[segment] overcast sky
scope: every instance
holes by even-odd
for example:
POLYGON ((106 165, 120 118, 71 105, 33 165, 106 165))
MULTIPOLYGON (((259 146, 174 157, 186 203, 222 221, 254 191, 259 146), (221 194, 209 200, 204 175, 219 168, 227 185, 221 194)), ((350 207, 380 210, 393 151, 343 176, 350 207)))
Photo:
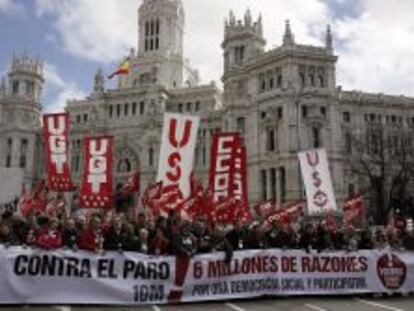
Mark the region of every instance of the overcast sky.
MULTIPOLYGON (((203 83, 220 79, 222 71, 222 54, 220 46, 222 40, 224 19, 232 8, 238 18, 242 18, 246 9, 250 8, 255 19, 261 13, 263 17, 265 37, 267 41, 267 49, 280 45, 286 19, 290 20, 297 43, 323 45, 326 24, 330 23, 333 31, 335 52, 339 57, 337 69, 337 84, 348 90, 356 89, 365 91, 414 96, 414 0, 408 0, 206 0, 183 0, 186 16, 185 55, 200 72, 203 83)), ((13 51, 20 52, 27 50, 30 55, 37 56, 46 62, 46 87, 43 102, 49 112, 63 107, 68 98, 81 98, 90 93, 94 74, 98 67, 102 67, 106 74, 115 68, 118 61, 133 47, 137 47, 137 9, 143 0, 0 0, 0 74, 4 75, 7 71, 13 51)))

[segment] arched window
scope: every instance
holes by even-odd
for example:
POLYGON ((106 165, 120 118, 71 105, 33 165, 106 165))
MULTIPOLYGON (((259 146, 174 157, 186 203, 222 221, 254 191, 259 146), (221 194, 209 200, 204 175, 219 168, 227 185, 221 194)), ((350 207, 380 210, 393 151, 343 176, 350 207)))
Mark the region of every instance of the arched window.
POLYGON ((117 168, 117 171, 120 173, 126 173, 131 172, 131 163, 129 159, 127 158, 125 158, 121 160, 118 162, 117 168))
POLYGON ((137 104, 138 103, 134 102, 132 104, 132 114, 135 115, 136 115, 137 108, 137 104))

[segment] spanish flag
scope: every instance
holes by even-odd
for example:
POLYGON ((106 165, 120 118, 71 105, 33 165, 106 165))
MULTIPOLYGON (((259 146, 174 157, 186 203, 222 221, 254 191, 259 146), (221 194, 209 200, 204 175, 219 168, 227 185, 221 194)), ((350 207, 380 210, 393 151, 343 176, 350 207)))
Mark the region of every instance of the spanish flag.
POLYGON ((119 75, 125 75, 129 73, 130 64, 130 60, 131 59, 127 58, 119 65, 117 70, 110 75, 109 74, 108 79, 112 79, 114 76, 119 75))

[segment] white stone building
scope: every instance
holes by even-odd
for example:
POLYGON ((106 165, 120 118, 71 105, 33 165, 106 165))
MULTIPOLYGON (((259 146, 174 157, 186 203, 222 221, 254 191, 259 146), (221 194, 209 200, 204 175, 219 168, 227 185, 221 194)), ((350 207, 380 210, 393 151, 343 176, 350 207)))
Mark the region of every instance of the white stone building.
MULTIPOLYGON (((105 89, 104 76, 99 69, 95 75, 93 92, 86 99, 67 102, 67 110, 71 117, 71 166, 74 180, 80 182, 82 167, 82 140, 85 135, 111 134, 115 136, 114 173, 117 182, 124 180, 131 170, 140 169, 143 187, 155 179, 161 138, 163 112, 168 111, 199 115, 202 121, 195 153, 196 173, 206 182, 210 155, 211 135, 218 131, 241 131, 248 154, 249 200, 273 199, 279 202, 294 200, 302 195, 297 151, 318 147, 327 148, 331 171, 338 200, 342 200, 352 188, 362 188, 364 180, 348 174, 346 161, 349 157, 347 130, 377 119, 407 126, 414 124, 414 99, 406 97, 343 91, 336 83, 336 62, 331 33, 328 27, 324 46, 313 46, 297 44, 287 21, 282 42, 275 48, 266 51, 261 18, 254 20, 248 10, 241 21, 231 13, 225 24, 222 46, 223 56, 222 91, 215 82, 200 86, 197 70, 192 69, 184 57, 183 36, 185 25, 184 9, 180 0, 145 0, 138 11, 138 50, 132 49, 128 56, 131 64, 129 75, 120 76, 117 89, 105 89)), ((13 59, 7 86, 3 85, 0 97, 0 166, 20 166, 23 160, 28 183, 41 176, 40 117, 41 113, 40 96, 43 82, 41 62, 28 60, 26 56, 13 59)))

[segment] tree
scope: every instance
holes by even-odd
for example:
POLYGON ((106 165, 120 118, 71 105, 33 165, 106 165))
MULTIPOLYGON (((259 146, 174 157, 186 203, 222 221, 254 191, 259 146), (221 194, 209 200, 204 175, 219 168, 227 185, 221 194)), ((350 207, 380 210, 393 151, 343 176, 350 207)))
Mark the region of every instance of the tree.
POLYGON ((402 210, 407 207, 409 202, 412 200, 410 191, 412 189, 414 178, 414 148, 413 144, 414 134, 414 128, 410 126, 406 126, 400 123, 385 124, 380 122, 366 122, 363 127, 353 129, 349 128, 345 129, 345 148, 349 155, 347 158, 348 166, 351 174, 358 175, 364 182, 363 187, 369 192, 371 200, 375 207, 374 219, 376 223, 382 225, 386 224, 391 211, 398 209, 402 210))

